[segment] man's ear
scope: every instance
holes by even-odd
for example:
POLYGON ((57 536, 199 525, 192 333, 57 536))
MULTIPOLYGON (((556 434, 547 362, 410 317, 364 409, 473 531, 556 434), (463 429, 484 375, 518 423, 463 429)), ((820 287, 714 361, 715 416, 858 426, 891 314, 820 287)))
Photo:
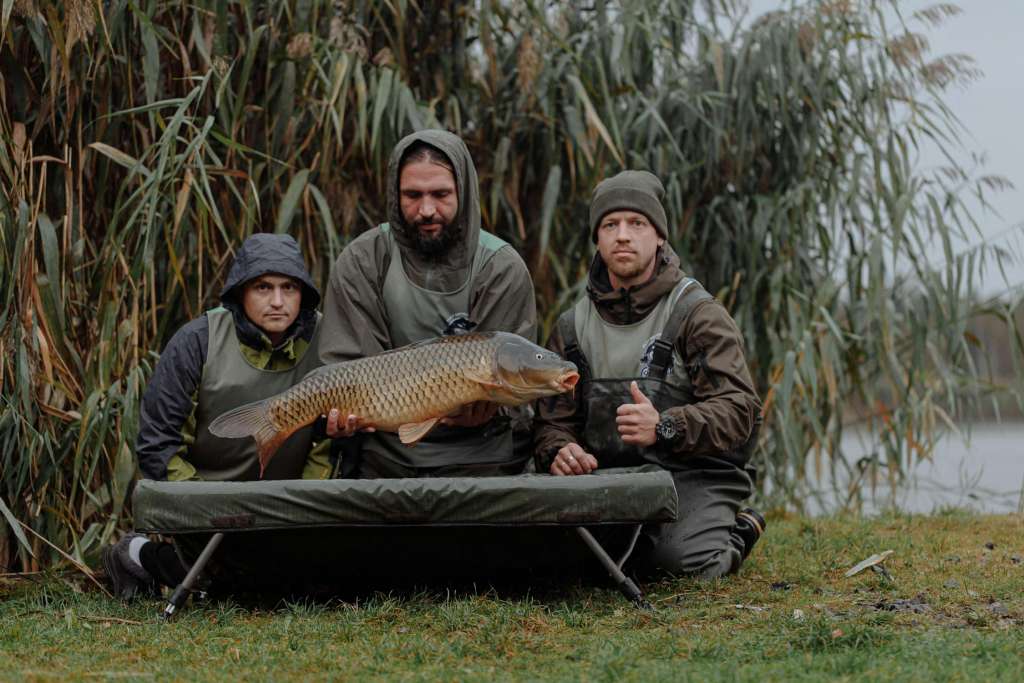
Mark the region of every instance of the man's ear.
POLYGON ((658 240, 658 247, 662 247, 665 243, 665 239, 659 237, 658 240))

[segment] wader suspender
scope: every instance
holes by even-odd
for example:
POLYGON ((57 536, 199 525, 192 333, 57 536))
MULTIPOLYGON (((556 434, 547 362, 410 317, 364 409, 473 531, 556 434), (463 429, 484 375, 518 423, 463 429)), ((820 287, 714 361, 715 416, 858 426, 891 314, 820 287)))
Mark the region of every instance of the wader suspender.
MULTIPOLYGON (((672 356, 675 337, 683 323, 698 303, 714 298, 694 279, 687 277, 672 307, 672 311, 661 334, 654 345, 649 377, 665 380, 672 365, 672 356)), ((616 562, 584 526, 577 527, 577 533, 606 569, 623 594, 640 608, 654 609, 644 597, 642 591, 621 569, 632 552, 643 525, 637 524, 630 542, 620 561, 616 562)), ((581 382, 592 378, 589 364, 581 348, 576 334, 574 305, 558 318, 558 327, 563 341, 565 358, 577 366, 581 382)))
POLYGON ((650 366, 650 376, 666 379, 672 366, 672 357, 675 338, 684 322, 698 303, 714 298, 694 279, 686 277, 672 307, 672 311, 659 338, 655 341, 650 366))
MULTIPOLYGON (((686 277, 672 307, 672 311, 662 331, 654 345, 649 377, 665 380, 672 365, 672 356, 675 338, 683 323, 698 304, 714 298, 693 278, 686 277)), ((576 365, 579 371, 581 382, 592 378, 589 364, 579 345, 576 333, 575 320, 575 305, 566 311, 558 320, 558 327, 563 341, 565 358, 576 365)))

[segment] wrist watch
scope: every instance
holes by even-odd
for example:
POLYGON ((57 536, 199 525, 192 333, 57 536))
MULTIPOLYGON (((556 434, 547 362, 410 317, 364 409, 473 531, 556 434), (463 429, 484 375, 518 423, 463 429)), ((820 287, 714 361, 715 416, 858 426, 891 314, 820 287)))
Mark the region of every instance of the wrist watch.
POLYGON ((672 443, 678 434, 673 420, 667 415, 662 415, 655 428, 656 439, 656 443, 660 445, 668 445, 672 443))

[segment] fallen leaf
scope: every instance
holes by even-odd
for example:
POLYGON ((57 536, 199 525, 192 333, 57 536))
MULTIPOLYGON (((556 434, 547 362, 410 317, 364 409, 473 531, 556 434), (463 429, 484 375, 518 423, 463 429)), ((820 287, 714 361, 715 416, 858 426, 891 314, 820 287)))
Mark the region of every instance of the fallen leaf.
POLYGON ((883 552, 875 554, 858 563, 843 575, 848 578, 853 576, 870 567, 878 565, 886 560, 894 551, 890 549, 883 552))

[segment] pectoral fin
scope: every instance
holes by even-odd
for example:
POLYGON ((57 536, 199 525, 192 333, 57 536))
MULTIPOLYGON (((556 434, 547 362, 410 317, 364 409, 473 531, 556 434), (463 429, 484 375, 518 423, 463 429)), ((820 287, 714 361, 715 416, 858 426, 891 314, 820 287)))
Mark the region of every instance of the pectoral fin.
POLYGON ((426 436, 431 431, 441 418, 435 417, 418 423, 408 423, 400 426, 398 432, 401 442, 406 445, 413 445, 426 436))
POLYGON ((492 394, 496 391, 503 387, 499 382, 495 382, 490 372, 484 372, 474 369, 468 369, 463 373, 466 378, 480 385, 488 394, 492 394))

